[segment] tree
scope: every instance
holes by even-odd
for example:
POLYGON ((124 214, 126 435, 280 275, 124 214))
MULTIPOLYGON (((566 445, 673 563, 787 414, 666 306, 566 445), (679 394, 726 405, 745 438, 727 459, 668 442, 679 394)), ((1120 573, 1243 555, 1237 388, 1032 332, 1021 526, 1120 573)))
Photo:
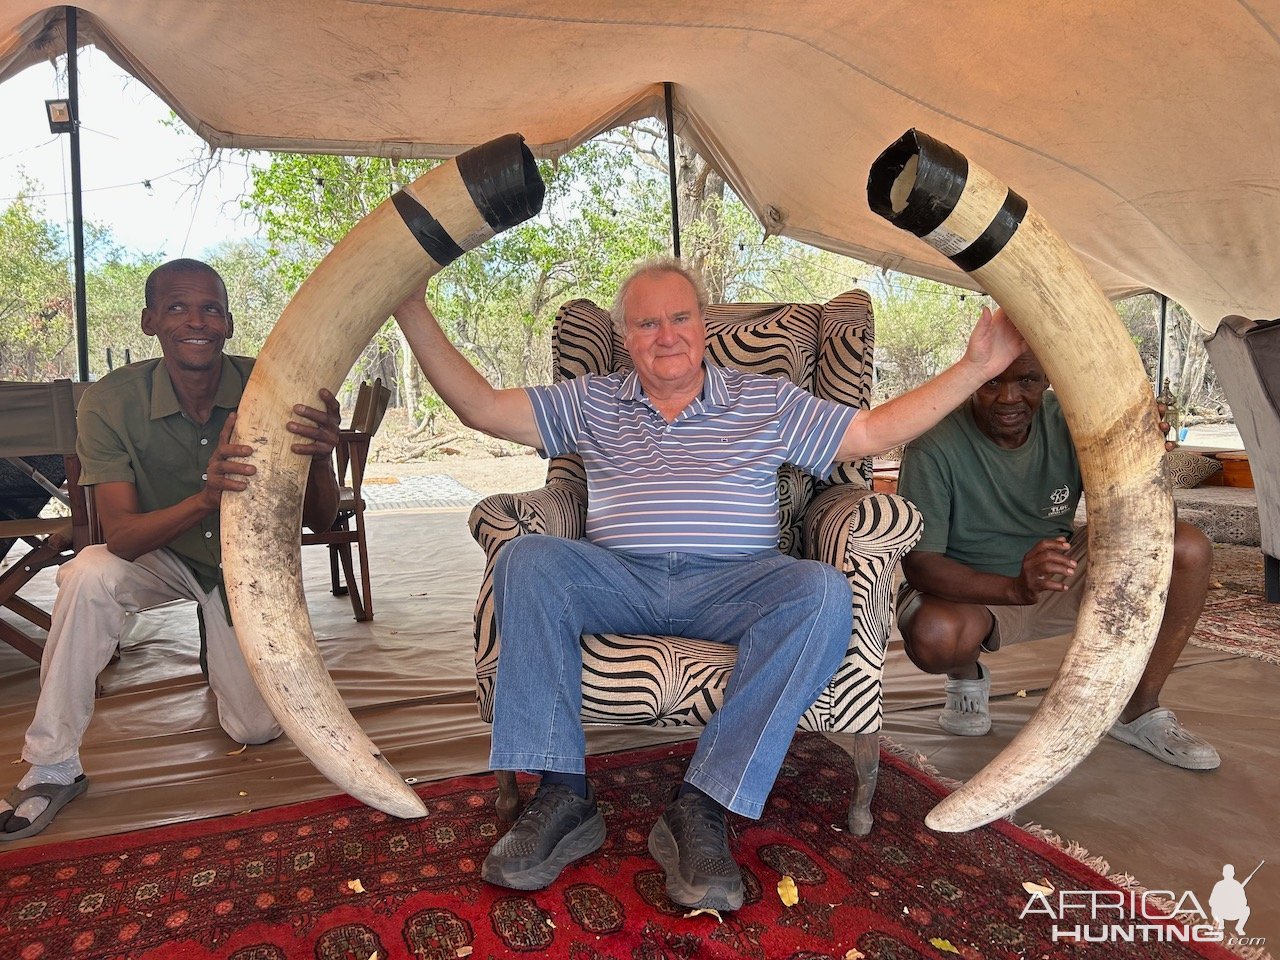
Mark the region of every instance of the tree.
POLYGON ((884 400, 912 389, 931 379, 962 355, 970 332, 983 305, 991 305, 987 298, 934 281, 901 274, 890 274, 871 287, 876 305, 876 334, 877 400, 884 400))
MULTIPOLYGON (((1164 376, 1169 381, 1183 420, 1230 419, 1230 411, 1205 349, 1203 330, 1179 304, 1167 300, 1164 376)), ((1163 384, 1156 384, 1160 341, 1160 297, 1155 294, 1144 294, 1120 300, 1115 306, 1134 341, 1155 390, 1159 393, 1163 384)))
POLYGON ((0 214, 0 376, 20 380, 37 380, 69 375, 74 366, 73 291, 66 267, 64 248, 59 230, 43 218, 42 211, 29 200, 32 184, 27 180, 16 198, 0 214))

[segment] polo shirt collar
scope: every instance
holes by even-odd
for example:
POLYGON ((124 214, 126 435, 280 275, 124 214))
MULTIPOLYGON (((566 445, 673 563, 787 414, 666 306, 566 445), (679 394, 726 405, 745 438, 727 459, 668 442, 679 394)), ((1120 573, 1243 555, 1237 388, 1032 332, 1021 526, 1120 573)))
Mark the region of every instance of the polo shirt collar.
MULTIPOLYGON (((705 408, 721 408, 729 406, 729 396, 723 369, 705 359, 703 363, 704 377, 704 385, 699 399, 705 408)), ((644 399, 645 395, 636 372, 633 368, 625 375, 616 393, 618 399, 624 401, 636 401, 644 399)))
MULTIPOLYGON (((161 419, 182 411, 164 360, 161 358, 152 374, 150 420, 161 419)), ((220 379, 214 398, 214 406, 233 409, 237 406, 243 393, 244 383, 240 370, 223 354, 220 379)))

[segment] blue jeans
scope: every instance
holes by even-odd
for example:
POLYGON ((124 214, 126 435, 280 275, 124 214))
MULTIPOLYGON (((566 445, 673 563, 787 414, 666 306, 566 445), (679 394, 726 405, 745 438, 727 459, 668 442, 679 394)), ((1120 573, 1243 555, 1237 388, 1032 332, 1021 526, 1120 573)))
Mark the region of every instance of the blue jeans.
POLYGON ((844 658, 851 632, 851 590, 844 576, 828 564, 793 558, 772 550, 745 557, 718 557, 679 553, 629 554, 575 540, 528 534, 506 544, 495 569, 495 610, 501 645, 496 680, 491 769, 584 773, 585 741, 581 719, 582 633, 630 633, 684 636, 736 645, 738 655, 720 708, 703 732, 685 778, 729 810, 758 819, 802 713, 818 698, 844 658))

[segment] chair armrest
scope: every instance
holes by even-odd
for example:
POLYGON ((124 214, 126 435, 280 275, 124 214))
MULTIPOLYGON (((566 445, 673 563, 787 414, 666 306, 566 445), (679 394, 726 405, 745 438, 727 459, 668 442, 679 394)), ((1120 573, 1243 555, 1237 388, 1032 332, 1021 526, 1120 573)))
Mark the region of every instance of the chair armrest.
POLYGON ((484 550, 491 564, 501 547, 507 542, 522 534, 542 534, 579 540, 584 534, 587 497, 585 485, 574 478, 554 477, 542 488, 528 492, 495 494, 480 501, 471 511, 468 522, 472 536, 484 550))
POLYGON ((543 534, 579 540, 584 535, 587 498, 585 477, 575 456, 555 459, 550 466, 548 482, 542 488, 524 493, 498 494, 487 497, 473 508, 468 521, 471 534, 486 553, 485 569, 475 609, 474 625, 477 691, 477 704, 482 720, 492 722, 492 695, 499 650, 499 638, 495 620, 493 578, 498 552, 504 544, 523 534, 543 534))
POLYGON ((893 615, 893 593, 897 563, 923 534, 923 520, 916 506, 895 494, 875 492, 854 484, 842 483, 830 487, 815 497, 806 512, 803 524, 803 556, 831 564, 844 574, 852 589, 852 631, 846 656, 832 681, 802 718, 801 727, 827 732, 871 733, 881 727, 880 679, 893 615))
POLYGON ((852 484, 838 484, 828 488, 813 499, 806 511, 803 523, 803 556, 829 563, 847 574, 867 561, 877 561, 882 569, 890 570, 913 547, 923 533, 923 519, 915 505, 895 494, 874 491, 852 484))

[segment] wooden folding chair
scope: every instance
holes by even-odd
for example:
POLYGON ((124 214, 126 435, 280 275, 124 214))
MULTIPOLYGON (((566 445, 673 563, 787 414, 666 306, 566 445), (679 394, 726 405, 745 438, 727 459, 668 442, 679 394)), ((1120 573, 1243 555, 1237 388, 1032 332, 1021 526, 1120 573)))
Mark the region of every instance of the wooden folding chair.
MULTIPOLYGON (((75 453, 75 404, 83 385, 60 379, 51 383, 0 382, 0 456, 25 476, 26 500, 20 491, 10 491, 12 502, 24 502, 28 508, 4 509, 0 524, 0 539, 24 541, 29 550, 0 577, 0 605, 47 633, 52 623, 47 612, 19 596, 19 591, 42 569, 65 562, 90 541, 91 518, 84 491, 78 484, 80 465, 75 453), (33 457, 62 456, 65 470, 65 492, 44 475, 33 457), (70 517, 39 518, 41 490, 68 503, 70 517)), ((37 641, 6 621, 0 620, 0 639, 38 662, 43 650, 37 641)))
POLYGON ((373 606, 365 527, 365 503, 362 496, 362 483, 371 441, 383 420, 391 392, 378 378, 372 384, 361 382, 350 425, 340 431, 338 445, 335 449, 337 475, 340 487, 340 499, 338 513, 330 530, 318 533, 303 531, 301 541, 304 546, 322 544, 329 546, 332 592, 334 596, 349 595, 356 621, 367 621, 373 619, 373 606), (356 586, 352 550, 353 544, 358 551, 360 568, 360 587, 356 586))

